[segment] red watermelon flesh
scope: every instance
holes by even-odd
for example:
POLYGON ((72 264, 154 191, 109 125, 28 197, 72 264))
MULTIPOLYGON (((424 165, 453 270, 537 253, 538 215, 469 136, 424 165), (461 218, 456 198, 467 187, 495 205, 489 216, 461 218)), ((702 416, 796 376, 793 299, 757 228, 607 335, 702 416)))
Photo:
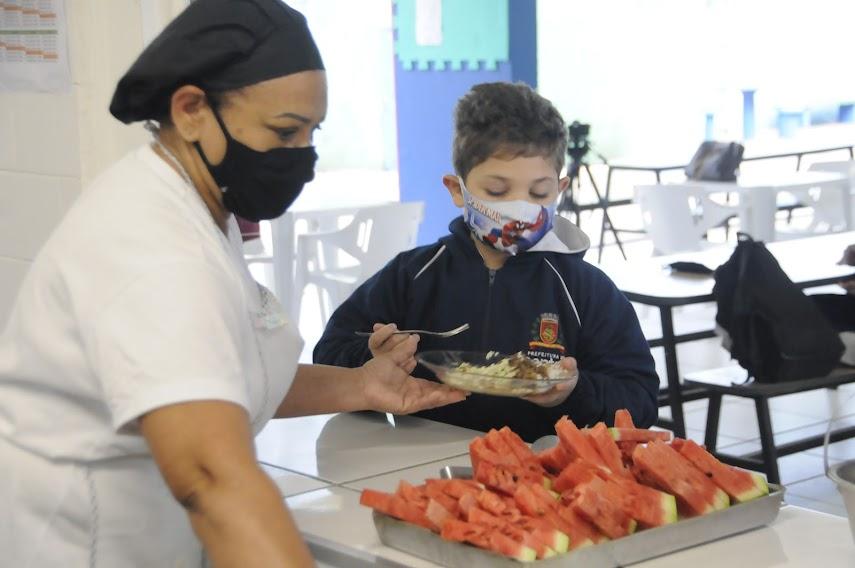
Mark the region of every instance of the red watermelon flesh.
POLYGON ((571 539, 571 549, 579 548, 602 542, 608 539, 598 528, 583 517, 579 515, 569 506, 565 507, 559 507, 558 514, 564 524, 565 530, 571 539))
POLYGON ((490 429, 483 438, 488 448, 493 451, 507 461, 508 465, 520 466, 523 463, 512 450, 503 436, 496 429, 490 429))
POLYGON ((533 549, 506 536, 493 530, 488 536, 489 542, 489 549, 508 557, 513 558, 522 562, 530 562, 536 560, 536 553, 533 549))
POLYGON ((577 459, 581 459, 599 467, 606 469, 608 468, 597 451, 586 436, 578 429, 574 423, 565 416, 556 422, 555 429, 561 443, 568 454, 577 459))
POLYGON ((626 478, 632 477, 624 465, 620 450, 611 435, 604 423, 600 422, 588 431, 588 436, 608 468, 613 474, 626 478))
POLYGON ((472 493, 476 494, 482 490, 484 486, 480 483, 476 481, 467 479, 458 479, 442 480, 430 479, 425 482, 428 487, 434 487, 438 488, 443 492, 453 498, 458 499, 463 495, 467 493, 472 493))
POLYGON ((439 487, 426 485, 425 488, 425 493, 429 499, 436 501, 452 514, 457 515, 459 508, 458 500, 443 492, 439 487))
POLYGON ((671 440, 672 436, 672 432, 643 429, 631 428, 618 428, 609 428, 609 431, 615 441, 620 442, 637 442, 644 443, 657 440, 666 442, 671 440))
POLYGON ((726 493, 720 489, 702 473, 666 443, 658 440, 636 448, 633 455, 633 462, 646 476, 654 480, 656 485, 676 497, 681 511, 688 515, 700 515, 729 506, 729 499, 726 493))
POLYGON ((390 503, 393 496, 394 495, 383 492, 370 489, 363 489, 360 498, 360 504, 367 507, 374 509, 388 515, 390 508, 390 503))
POLYGON ((665 525, 676 522, 678 518, 676 498, 672 495, 640 484, 632 480, 616 478, 608 483, 616 483, 620 485, 625 495, 624 510, 642 526, 646 528, 665 525))
POLYGON ((630 516, 625 513, 620 503, 621 498, 614 496, 616 492, 597 476, 574 490, 575 496, 570 508, 596 526, 609 538, 619 538, 635 531, 636 523, 630 516))
POLYGON ((571 459, 567 452, 561 444, 557 444, 557 445, 541 452, 537 454, 537 458, 545 469, 551 473, 556 474, 560 473, 563 468, 570 463, 571 459))
POLYGON ((464 542, 486 549, 490 548, 488 537, 489 527, 478 525, 455 519, 449 519, 443 525, 440 534, 443 539, 458 542, 464 542))
POLYGON ((505 426, 499 430, 499 432, 519 461, 523 463, 536 460, 536 456, 529 446, 521 437, 514 432, 509 427, 505 426))
POLYGON ((470 442, 469 449, 470 458, 473 469, 477 469, 478 465, 483 461, 498 465, 514 466, 518 464, 517 460, 511 456, 500 454, 489 448, 484 438, 476 437, 470 442))
POLYGON ((583 460, 576 460, 565 467, 561 473, 556 479, 553 485, 554 489, 559 492, 564 492, 572 489, 598 475, 599 468, 583 460))
POLYGON ((486 511, 496 515, 500 515, 507 509, 507 505, 504 499, 503 499, 491 491, 485 489, 477 495, 477 501, 480 507, 481 507, 486 511))
POLYGON ((455 519, 456 515, 453 514, 446 508, 437 501, 433 499, 429 499, 427 507, 425 511, 425 516, 429 522, 433 525, 434 529, 439 532, 446 521, 450 519, 455 519))
POLYGON ((734 501, 741 503, 769 494, 768 486, 762 475, 735 468, 724 464, 692 440, 685 440, 681 446, 679 453, 683 456, 715 484, 726 492, 734 501))
POLYGON ((428 501, 428 497, 422 487, 413 486, 413 485, 404 480, 400 480, 398 487, 395 494, 401 497, 408 502, 423 510, 427 507, 428 501))
POLYGON ((633 420, 630 413, 627 409, 620 409, 616 411, 614 421, 614 427, 619 428, 625 428, 634 429, 635 427, 633 420))
POLYGON ((430 530, 434 528, 432 523, 426 518, 424 510, 417 506, 407 501, 399 495, 394 495, 390 501, 388 514, 394 517, 407 522, 418 525, 430 530))
POLYGON ((464 515, 468 516, 469 510, 473 507, 477 506, 477 499, 476 494, 470 493, 466 493, 459 498, 458 503, 459 507, 459 511, 464 515))

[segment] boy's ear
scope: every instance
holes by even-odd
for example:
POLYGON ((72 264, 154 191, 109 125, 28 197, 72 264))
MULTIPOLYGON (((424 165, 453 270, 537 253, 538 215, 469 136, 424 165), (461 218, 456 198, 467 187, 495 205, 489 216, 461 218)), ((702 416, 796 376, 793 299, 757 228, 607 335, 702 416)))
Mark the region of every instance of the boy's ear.
POLYGON ((565 176, 559 180, 559 194, 563 193, 568 187, 570 182, 570 180, 569 176, 565 176))
POLYGON ((454 205, 460 208, 464 207, 464 201, 459 179, 456 175, 446 174, 442 178, 443 183, 450 193, 454 205))

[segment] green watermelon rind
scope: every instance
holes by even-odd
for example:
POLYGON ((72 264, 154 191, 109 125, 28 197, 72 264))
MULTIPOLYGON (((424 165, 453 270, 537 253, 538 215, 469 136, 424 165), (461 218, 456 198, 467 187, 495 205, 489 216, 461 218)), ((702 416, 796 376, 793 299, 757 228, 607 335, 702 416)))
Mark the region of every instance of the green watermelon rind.
POLYGON ((752 478, 754 482, 754 486, 752 488, 734 496, 734 500, 739 503, 744 503, 769 494, 769 488, 766 480, 764 476, 756 472, 750 472, 752 478))
POLYGON ((676 497, 670 493, 662 492, 661 503, 664 520, 664 524, 668 524, 675 523, 678 519, 678 510, 676 497))

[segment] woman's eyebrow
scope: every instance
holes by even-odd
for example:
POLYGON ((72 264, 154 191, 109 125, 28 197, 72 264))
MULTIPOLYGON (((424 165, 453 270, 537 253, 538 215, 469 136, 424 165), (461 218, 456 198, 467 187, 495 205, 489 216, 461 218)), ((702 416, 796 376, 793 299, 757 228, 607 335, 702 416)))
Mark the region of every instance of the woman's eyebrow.
POLYGON ((310 119, 302 115, 290 112, 285 112, 275 116, 278 118, 292 118, 299 121, 307 124, 311 122, 310 119))

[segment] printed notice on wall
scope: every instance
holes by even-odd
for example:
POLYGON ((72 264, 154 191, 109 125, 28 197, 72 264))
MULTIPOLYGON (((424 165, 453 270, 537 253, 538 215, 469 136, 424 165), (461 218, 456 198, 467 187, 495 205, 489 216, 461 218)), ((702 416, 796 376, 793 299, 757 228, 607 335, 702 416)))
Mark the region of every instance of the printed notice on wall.
POLYGON ((0 91, 56 92, 69 92, 71 87, 70 67, 67 48, 67 29, 64 10, 64 0, 0 0, 0 91))

